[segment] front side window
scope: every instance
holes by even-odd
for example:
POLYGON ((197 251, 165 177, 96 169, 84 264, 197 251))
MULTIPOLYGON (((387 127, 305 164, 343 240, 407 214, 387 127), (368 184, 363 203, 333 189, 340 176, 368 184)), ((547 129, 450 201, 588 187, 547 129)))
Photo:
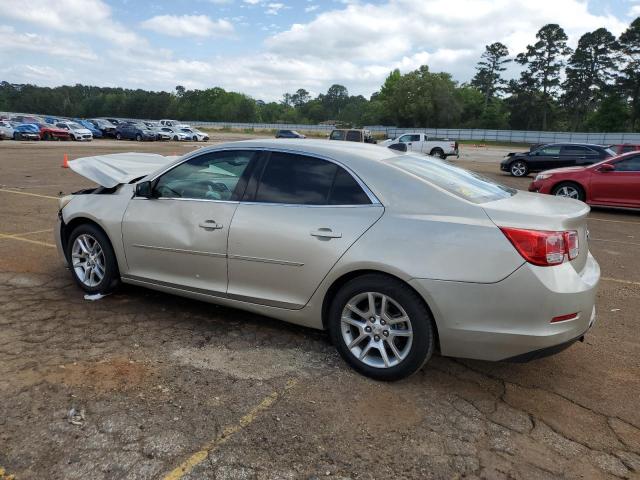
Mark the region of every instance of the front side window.
POLYGON ((540 149, 538 152, 539 155, 550 156, 558 156, 560 153, 560 146, 550 146, 540 149))
POLYGON ((614 163, 615 171, 628 172, 640 172, 640 155, 636 155, 629 158, 624 159, 614 163))
POLYGON ((307 156, 277 152, 273 152, 266 165, 259 181, 255 197, 255 202, 266 203, 310 205, 354 205, 371 203, 367 195, 351 175, 341 167, 331 162, 307 156))
POLYGON ((240 179, 254 156, 256 152, 248 151, 228 151, 224 152, 213 152, 195 157, 177 166, 157 179, 153 189, 157 196, 167 198, 179 198, 217 200, 235 200, 242 194, 239 190, 240 179))
POLYGON ((335 130, 331 132, 330 139, 333 140, 344 140, 345 134, 346 133, 342 130, 335 130))

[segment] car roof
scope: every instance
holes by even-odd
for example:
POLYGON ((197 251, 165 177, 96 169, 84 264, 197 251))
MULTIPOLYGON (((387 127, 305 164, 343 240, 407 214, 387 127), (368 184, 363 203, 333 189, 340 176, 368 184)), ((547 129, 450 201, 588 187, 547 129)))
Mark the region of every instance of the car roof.
POLYGON ((552 143, 542 144, 541 143, 540 148, 551 146, 582 146, 586 147, 607 148, 602 145, 598 144, 587 143, 569 142, 558 142, 556 143, 552 143))

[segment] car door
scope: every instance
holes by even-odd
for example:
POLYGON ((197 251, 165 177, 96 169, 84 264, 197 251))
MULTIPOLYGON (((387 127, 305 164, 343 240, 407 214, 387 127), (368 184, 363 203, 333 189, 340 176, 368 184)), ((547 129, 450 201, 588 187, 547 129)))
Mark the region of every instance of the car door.
POLYGON ((562 145, 560 153, 560 158, 558 164, 559 167, 564 167, 571 166, 592 164, 597 158, 597 152, 591 150, 586 147, 578 145, 562 145))
POLYGON ((407 145, 407 151, 420 151, 421 146, 420 139, 420 135, 412 134, 406 134, 399 137, 398 142, 403 143, 407 145))
POLYGON ((560 167, 560 155, 561 147, 558 145, 548 145, 550 146, 543 147, 537 150, 530 155, 530 168, 534 170, 542 170, 560 167))
POLYGON ((125 251, 130 276, 180 288, 224 294, 227 288, 227 240, 232 218, 246 186, 245 176, 256 153, 245 150, 231 150, 201 154, 182 163, 163 174, 153 181, 154 198, 133 197, 125 212, 122 226, 125 251))
POLYGON ((238 207, 232 223, 229 239, 229 297, 260 304, 293 309, 303 308, 320 283, 338 260, 363 233, 380 218, 384 209, 364 185, 343 167, 329 160, 303 155, 273 151, 263 162, 249 183, 246 196, 238 207))
POLYGON ((640 153, 637 155, 632 155, 616 161, 611 161, 607 163, 613 165, 614 170, 607 171, 603 169, 596 168, 593 173, 590 185, 590 194, 591 200, 595 203, 624 206, 640 207, 640 153))

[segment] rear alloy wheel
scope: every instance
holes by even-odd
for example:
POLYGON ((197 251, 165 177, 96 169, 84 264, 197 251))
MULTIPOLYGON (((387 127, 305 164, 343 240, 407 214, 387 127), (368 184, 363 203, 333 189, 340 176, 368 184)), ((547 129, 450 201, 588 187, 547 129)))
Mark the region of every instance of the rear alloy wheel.
POLYGON ((137 134, 135 138, 138 142, 142 141, 142 138, 141 134, 137 134))
POLYGON ((510 165, 510 172, 512 176, 517 177, 521 177, 526 176, 529 172, 528 166, 525 161, 517 160, 510 165))
POLYGON ((399 281, 384 275, 370 274, 349 281, 339 291, 333 301, 329 313, 329 326, 332 339, 343 359, 361 374, 380 380, 399 380, 417 372, 431 356, 434 348, 434 329, 431 315, 420 297, 411 288, 399 281))
POLYGON ((552 191, 553 195, 561 197, 565 197, 583 201, 585 200, 585 194, 583 189, 578 185, 572 182, 563 182, 554 187, 552 191))
POLYGON ((431 157, 432 156, 438 157, 442 159, 446 159, 446 156, 441 148, 434 148, 430 153, 431 157))
POLYGON ((120 133, 116 133, 116 137, 115 135, 116 140, 122 140, 122 135, 120 133))
POLYGON ((91 224, 83 224, 74 229, 69 239, 67 247, 67 255, 74 278, 80 287, 88 293, 100 293, 105 294, 111 292, 119 283, 119 273, 114 252, 106 235, 97 227, 91 224))

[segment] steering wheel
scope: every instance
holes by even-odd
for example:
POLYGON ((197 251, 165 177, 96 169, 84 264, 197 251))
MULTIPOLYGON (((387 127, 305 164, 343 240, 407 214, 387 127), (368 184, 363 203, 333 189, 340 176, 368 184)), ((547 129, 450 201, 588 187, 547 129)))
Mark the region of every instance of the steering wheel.
POLYGON ((207 191, 205 194, 206 198, 210 198, 218 200, 222 200, 228 193, 230 197, 231 192, 225 184, 208 180, 203 180, 197 183, 207 187, 207 191))

